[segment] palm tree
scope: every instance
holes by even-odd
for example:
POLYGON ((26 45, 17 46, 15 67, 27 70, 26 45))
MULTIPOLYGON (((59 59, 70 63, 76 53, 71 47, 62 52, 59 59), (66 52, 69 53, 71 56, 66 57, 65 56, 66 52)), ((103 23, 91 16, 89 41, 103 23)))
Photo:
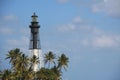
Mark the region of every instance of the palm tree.
POLYGON ((34 74, 33 70, 31 69, 33 68, 30 68, 24 72, 25 77, 24 75, 23 78, 25 80, 33 80, 34 74))
POLYGON ((21 52, 20 53, 20 49, 16 48, 16 49, 9 51, 9 53, 7 55, 6 59, 10 59, 10 63, 12 64, 12 70, 14 71, 14 75, 19 79, 22 79, 24 71, 26 71, 28 67, 29 63, 29 59, 28 56, 27 56, 21 52))
POLYGON ((26 54, 21 54, 21 56, 18 56, 20 57, 16 60, 17 64, 15 66, 16 68, 21 70, 24 71, 28 68, 29 59, 28 56, 24 55, 26 54))
POLYGON ((54 59, 56 58, 55 54, 52 54, 54 53, 50 51, 46 54, 45 55, 44 59, 45 58, 44 60, 46 65, 47 62, 49 65, 48 65, 50 69, 50 64, 51 64, 54 63, 55 65, 55 63, 54 59))
MULTIPOLYGON (((30 69, 34 70, 32 69, 34 69, 34 65, 38 64, 39 62, 39 57, 38 57, 35 55, 33 55, 31 59, 30 57, 30 69)), ((36 71, 34 71, 33 74, 33 79, 36 79, 36 71)))
POLYGON ((27 70, 29 62, 29 60, 28 56, 24 55, 26 54, 21 54, 21 56, 19 56, 18 60, 15 62, 17 62, 15 66, 15 69, 21 80, 24 76, 23 73, 27 70))
POLYGON ((12 66, 11 70, 5 70, 0 73, 0 79, 5 80, 35 80, 33 79, 42 80, 40 79, 45 80, 60 80, 62 73, 61 69, 64 68, 66 71, 66 69, 68 66, 69 58, 65 56, 67 55, 63 54, 59 57, 58 58, 58 64, 56 65, 54 60, 56 59, 55 53, 54 55, 53 52, 50 51, 46 54, 45 54, 44 58, 45 64, 48 63, 48 68, 42 68, 38 71, 34 71, 33 68, 34 70, 34 65, 38 64, 39 62, 39 57, 38 57, 34 55, 30 58, 21 52, 20 49, 16 48, 17 49, 10 50, 8 54, 7 55, 6 59, 10 59, 10 63, 12 66), (55 67, 50 68, 52 67, 50 66, 53 62, 54 66, 55 67))
POLYGON ((68 56, 67 58, 65 54, 61 54, 61 55, 58 59, 58 65, 57 67, 60 71, 63 67, 66 71, 66 69, 68 66, 69 59, 68 56))
POLYGON ((1 80, 2 76, 2 71, 0 71, 0 80, 1 80))
POLYGON ((55 80, 60 80, 61 78, 62 73, 61 72, 55 65, 52 69, 51 67, 51 69, 56 75, 57 76, 55 80))
POLYGON ((2 80, 12 80, 11 77, 11 71, 7 69, 8 70, 4 70, 2 74, 2 80))
POLYGON ((17 48, 13 50, 10 50, 6 56, 7 56, 6 59, 10 59, 10 63, 12 64, 12 68, 14 68, 16 65, 18 59, 22 53, 21 51, 20 53, 20 49, 17 48))
POLYGON ((54 72, 53 70, 46 68, 41 68, 40 71, 39 71, 36 73, 37 77, 37 79, 42 80, 56 80, 57 76, 54 72))
POLYGON ((30 59, 30 67, 31 69, 34 65, 39 63, 39 57, 38 57, 35 55, 33 55, 30 59))

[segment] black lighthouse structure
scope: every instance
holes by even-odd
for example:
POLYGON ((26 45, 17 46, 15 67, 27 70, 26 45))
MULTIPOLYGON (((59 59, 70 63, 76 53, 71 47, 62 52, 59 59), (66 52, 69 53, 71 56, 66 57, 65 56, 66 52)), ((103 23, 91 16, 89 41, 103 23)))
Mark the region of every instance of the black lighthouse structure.
POLYGON ((30 26, 29 26, 31 30, 31 34, 30 45, 29 49, 41 49, 40 45, 39 34, 39 30, 40 26, 38 25, 38 21, 37 20, 38 16, 34 13, 31 17, 32 17, 32 21, 30 26))
POLYGON ((32 19, 30 27, 29 25, 31 35, 29 48, 30 52, 32 55, 31 57, 36 56, 38 59, 39 57, 39 63, 35 63, 33 66, 33 70, 36 71, 38 71, 42 66, 43 68, 43 63, 42 52, 40 44, 39 34, 39 30, 40 26, 38 23, 39 23, 37 20, 38 16, 34 13, 31 17, 32 19))

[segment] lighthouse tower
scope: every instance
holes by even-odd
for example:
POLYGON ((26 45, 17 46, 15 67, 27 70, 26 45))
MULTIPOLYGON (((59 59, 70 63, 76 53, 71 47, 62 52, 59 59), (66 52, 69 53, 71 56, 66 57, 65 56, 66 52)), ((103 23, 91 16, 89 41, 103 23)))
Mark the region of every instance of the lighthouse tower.
POLYGON ((35 72, 39 70, 40 68, 44 66, 43 64, 43 60, 41 48, 40 44, 39 35, 39 31, 40 25, 38 25, 39 22, 37 20, 38 16, 34 13, 31 17, 32 19, 30 27, 29 25, 31 35, 29 49, 31 54, 31 58, 33 56, 37 56, 35 57, 39 59, 39 63, 34 63, 33 68, 33 69, 35 72))

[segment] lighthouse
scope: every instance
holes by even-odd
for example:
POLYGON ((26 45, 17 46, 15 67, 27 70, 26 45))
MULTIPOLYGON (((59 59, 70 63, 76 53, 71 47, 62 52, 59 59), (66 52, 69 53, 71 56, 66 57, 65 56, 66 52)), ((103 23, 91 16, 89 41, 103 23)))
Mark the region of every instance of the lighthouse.
POLYGON ((32 20, 30 26, 29 25, 30 31, 30 35, 31 33, 30 40, 29 48, 30 52, 32 58, 34 56, 39 59, 39 63, 34 63, 32 67, 33 67, 33 71, 35 71, 35 72, 42 68, 43 66, 44 68, 43 61, 42 52, 40 43, 39 34, 40 25, 38 24, 39 22, 37 20, 38 17, 35 13, 31 16, 32 20))

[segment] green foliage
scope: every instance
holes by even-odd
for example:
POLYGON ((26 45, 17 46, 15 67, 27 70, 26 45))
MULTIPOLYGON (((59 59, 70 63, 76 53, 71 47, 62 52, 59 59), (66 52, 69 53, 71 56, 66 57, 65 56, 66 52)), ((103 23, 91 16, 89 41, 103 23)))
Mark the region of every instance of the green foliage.
POLYGON ((48 62, 49 65, 48 65, 50 69, 50 63, 51 64, 54 63, 55 65, 55 63, 54 59, 56 58, 55 54, 52 53, 54 52, 49 51, 46 55, 45 53, 44 60, 45 64, 47 64, 48 62))
POLYGON ((33 66, 34 64, 38 64, 39 62, 39 58, 34 55, 31 57, 26 56, 23 52, 19 51, 21 50, 17 48, 16 49, 10 50, 6 56, 7 57, 5 58, 10 60, 9 64, 10 63, 12 67, 11 68, 10 70, 7 69, 0 72, 0 79, 5 80, 37 80, 35 79, 40 80, 60 80, 62 75, 62 67, 63 69, 64 67, 65 71, 68 66, 69 58, 65 56, 67 55, 63 54, 57 59, 55 54, 52 53, 54 52, 49 51, 49 52, 45 54, 44 58, 44 62, 46 65, 47 63, 49 67, 47 68, 45 67, 40 69, 39 71, 35 72, 33 70, 33 66), (52 63, 52 67, 51 65, 52 63))
POLYGON ((57 79, 57 75, 50 69, 46 68, 41 68, 41 70, 36 73, 38 79, 47 80, 56 80, 57 79))
POLYGON ((63 54, 58 58, 58 67, 61 71, 62 66, 66 71, 66 69, 68 66, 69 58, 65 56, 67 55, 63 54))

